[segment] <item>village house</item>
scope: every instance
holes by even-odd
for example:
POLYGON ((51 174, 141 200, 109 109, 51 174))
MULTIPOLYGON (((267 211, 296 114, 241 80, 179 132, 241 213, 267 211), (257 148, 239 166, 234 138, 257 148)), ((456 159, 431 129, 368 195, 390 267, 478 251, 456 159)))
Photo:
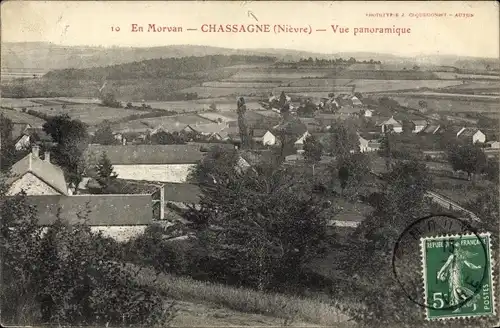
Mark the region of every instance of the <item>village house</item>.
POLYGON ((11 109, 0 108, 0 115, 2 115, 8 119, 12 122, 12 129, 11 138, 16 141, 19 138, 30 128, 34 128, 41 129, 45 121, 42 119, 19 111, 11 109))
POLYGON ((362 106, 363 104, 361 100, 356 96, 352 96, 350 99, 352 103, 353 106, 362 106))
POLYGON ((13 165, 11 169, 10 175, 6 182, 8 186, 7 195, 15 195, 23 191, 28 195, 69 195, 67 184, 64 175, 63 170, 50 162, 50 153, 46 151, 42 160, 39 155, 39 148, 36 144, 30 153, 13 165))
POLYGON ((61 195, 40 195, 27 197, 27 203, 36 206, 38 213, 38 225, 47 226, 54 223, 58 216, 64 221, 70 224, 84 223, 89 225, 92 231, 97 232, 102 232, 103 236, 112 238, 120 242, 126 241, 144 232, 147 227, 153 223, 161 220, 161 214, 157 211, 156 217, 154 207, 163 208, 164 204, 159 201, 153 199, 153 195, 149 194, 115 194, 111 195, 75 195, 71 196, 61 195), (80 214, 84 216, 85 222, 79 219, 80 214))
POLYGON ((252 135, 252 139, 256 142, 261 144, 265 146, 272 146, 276 144, 277 143, 277 139, 275 135, 271 132, 269 130, 263 129, 254 129, 252 130, 251 131, 252 135))
POLYGON ((473 144, 478 143, 485 143, 486 139, 486 138, 485 134, 478 129, 477 128, 467 127, 468 128, 464 127, 457 132, 457 138, 458 138, 465 141, 470 142, 473 144))
POLYGON ((304 145, 305 141, 311 134, 307 131, 303 133, 294 143, 295 148, 299 150, 303 150, 304 145))
POLYGON ((489 141, 485 143, 488 148, 495 149, 500 149, 500 142, 498 141, 489 141))
POLYGON ((366 108, 363 112, 363 116, 366 117, 372 117, 373 115, 373 110, 367 109, 366 108))
POLYGON ((202 124, 188 125, 182 130, 186 132, 191 132, 204 136, 209 137, 209 138, 222 132, 223 130, 228 128, 228 125, 225 123, 205 123, 207 124, 202 124))
POLYGON ((393 116, 392 115, 389 119, 382 122, 378 125, 382 127, 381 128, 382 133, 384 133, 387 131, 393 131, 396 133, 402 133, 402 127, 403 129, 402 123, 396 120, 395 120, 393 116))
POLYGON ((436 134, 441 131, 441 127, 440 125, 430 124, 419 133, 426 134, 436 134))
POLYGON ((347 105, 349 106, 343 106, 338 110, 338 114, 342 117, 341 118, 356 116, 359 116, 360 114, 360 109, 352 106, 347 105))
POLYGON ((191 168, 195 166, 203 157, 204 153, 200 151, 200 146, 195 144, 176 145, 97 145, 91 144, 88 148, 86 152, 87 163, 91 165, 96 164, 104 152, 111 162, 118 177, 122 179, 165 182, 185 182, 191 168))
POLYGON ((425 129, 427 125, 427 121, 425 120, 412 120, 411 123, 413 127, 412 132, 413 133, 418 133, 425 129))
POLYGON ((32 144, 39 143, 48 143, 46 144, 52 143, 52 138, 47 134, 45 132, 42 128, 37 128, 28 127, 24 131, 15 144, 15 149, 18 151, 23 150, 30 149, 32 144))

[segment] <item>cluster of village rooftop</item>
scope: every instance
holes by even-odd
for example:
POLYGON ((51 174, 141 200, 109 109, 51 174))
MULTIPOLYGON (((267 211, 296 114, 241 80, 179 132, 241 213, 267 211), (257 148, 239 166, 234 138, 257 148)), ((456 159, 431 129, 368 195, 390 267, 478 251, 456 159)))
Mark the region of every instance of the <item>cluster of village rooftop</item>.
MULTIPOLYGON (((41 155, 36 144, 31 153, 12 166, 8 194, 13 195, 23 191, 38 205, 44 223, 54 222, 54 208, 62 208, 63 215, 70 219, 75 216, 76 210, 91 207, 90 222, 95 226, 145 226, 154 220, 163 220, 175 214, 170 213, 168 203, 180 206, 185 203, 196 203, 199 198, 199 190, 193 185, 186 182, 189 171, 202 159, 211 141, 222 147, 237 148, 241 142, 237 119, 222 120, 224 112, 213 123, 177 125, 175 129, 159 126, 152 130, 148 129, 114 131, 115 138, 120 141, 117 145, 90 144, 85 155, 88 163, 94 165, 102 153, 106 154, 120 179, 140 181, 154 187, 143 194, 111 195, 92 195, 88 190, 93 181, 92 177, 85 177, 79 186, 67 185, 62 169, 51 162, 49 152, 41 155), (177 145, 161 145, 141 144, 141 140, 161 132, 185 132, 204 136, 205 143, 190 142, 177 145)), ((380 115, 376 108, 371 108, 353 94, 321 99, 318 112, 312 117, 299 117, 303 127, 294 132, 296 153, 286 157, 287 163, 303 160, 303 146, 306 139, 311 135, 320 140, 328 135, 332 123, 342 119, 363 117, 375 123, 371 127, 358 132, 359 142, 359 152, 372 152, 380 149, 380 136, 386 132, 403 133, 403 122, 395 114, 389 117, 380 115), (335 110, 325 110, 334 106, 335 110)), ((264 148, 279 146, 280 137, 275 131, 279 124, 280 111, 271 105, 275 99, 274 95, 260 109, 268 113, 256 119, 259 109, 247 110, 250 135, 254 142, 264 148)), ((23 121, 13 120, 13 129, 17 150, 33 146, 31 138, 35 133, 38 139, 49 139, 40 126, 33 126, 23 121)), ((454 126, 452 133, 469 143, 481 143, 493 149, 500 149, 499 141, 487 140, 485 133, 474 127, 454 126)), ((422 116, 406 121, 410 123, 412 133, 433 135, 443 133, 443 128, 430 117, 422 116)), ((254 159, 242 155, 238 165, 250 168, 254 159)), ((296 113, 303 104, 293 104, 287 95, 291 115, 296 113)), ((201 117, 214 117, 212 113, 196 113, 201 117)))

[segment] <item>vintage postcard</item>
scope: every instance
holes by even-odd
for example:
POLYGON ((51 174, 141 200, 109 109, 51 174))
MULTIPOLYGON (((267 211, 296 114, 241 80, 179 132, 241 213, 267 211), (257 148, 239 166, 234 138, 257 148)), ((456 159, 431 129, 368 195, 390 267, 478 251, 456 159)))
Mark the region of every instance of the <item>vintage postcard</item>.
POLYGON ((494 327, 499 325, 499 254, 500 62, 499 3, 495 1, 6 1, 1 3, 0 192, 0 319, 2 326, 39 326, 146 327, 316 326, 341 328, 452 327, 494 327))

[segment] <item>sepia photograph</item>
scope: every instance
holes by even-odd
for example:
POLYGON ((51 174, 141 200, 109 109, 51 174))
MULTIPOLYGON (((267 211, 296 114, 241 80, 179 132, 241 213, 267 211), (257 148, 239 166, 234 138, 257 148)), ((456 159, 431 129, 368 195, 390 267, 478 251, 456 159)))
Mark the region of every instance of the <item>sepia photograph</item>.
POLYGON ((1 2, 0 166, 0 324, 7 327, 242 327, 309 327, 364 328, 433 327, 499 327, 500 145, 500 6, 495 1, 13 1, 1 2))

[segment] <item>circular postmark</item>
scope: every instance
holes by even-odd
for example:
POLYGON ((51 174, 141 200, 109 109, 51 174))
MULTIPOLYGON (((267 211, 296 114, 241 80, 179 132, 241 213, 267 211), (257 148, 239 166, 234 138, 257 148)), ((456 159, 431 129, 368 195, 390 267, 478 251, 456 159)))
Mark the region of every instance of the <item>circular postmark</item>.
POLYGON ((439 214, 420 218, 407 227, 396 241, 393 253, 392 262, 393 272, 397 282, 403 291, 412 302, 426 308, 427 315, 435 313, 444 313, 449 316, 461 312, 464 307, 477 308, 477 302, 484 290, 485 282, 490 276, 489 235, 481 234, 469 222, 448 214, 439 214))

